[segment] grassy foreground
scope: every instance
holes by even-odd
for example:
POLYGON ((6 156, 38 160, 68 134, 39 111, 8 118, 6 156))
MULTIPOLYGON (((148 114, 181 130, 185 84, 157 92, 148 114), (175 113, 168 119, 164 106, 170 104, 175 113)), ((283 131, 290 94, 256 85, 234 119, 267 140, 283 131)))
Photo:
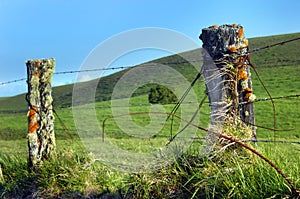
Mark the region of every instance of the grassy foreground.
MULTIPOLYGON (((0 198, 6 198, 137 198, 286 198, 293 197, 293 193, 288 183, 271 167, 255 155, 248 152, 240 154, 230 150, 218 153, 218 159, 210 159, 203 156, 202 145, 202 139, 195 139, 188 149, 182 156, 174 159, 159 169, 151 172, 139 173, 122 172, 97 160, 84 146, 76 133, 71 130, 75 128, 74 120, 70 109, 57 110, 59 116, 67 126, 72 137, 62 130, 62 126, 56 118, 57 157, 52 160, 46 161, 39 171, 35 173, 29 171, 27 165, 27 145, 25 136, 26 128, 26 118, 24 113, 1 115, 2 121, 8 121, 2 127, 2 133, 0 163, 3 172, 0 178, 0 198), (6 130, 10 128, 10 133, 6 130)), ((293 182, 299 188, 300 186, 300 144, 268 143, 257 143, 257 146, 251 145, 277 165, 293 182)), ((155 138, 143 137, 133 137, 126 133, 116 134, 122 130, 116 125, 115 120, 111 119, 106 121, 105 140, 109 139, 120 148, 137 153, 147 152, 165 145, 169 139, 170 127, 168 122, 155 138)), ((296 127, 294 131, 278 132, 277 139, 289 141, 299 139, 299 130, 296 116, 299 105, 298 99, 275 103, 278 113, 278 128, 285 129, 296 127)), ((269 103, 256 103, 257 122, 272 127, 272 110, 269 103)), ((209 117, 209 108, 206 104, 201 110, 199 116, 199 125, 203 126, 207 125, 209 117)), ((143 115, 133 115, 132 119, 141 126, 148 124, 150 119, 149 114, 143 115)), ((97 109, 97 116, 100 123, 106 118, 112 114, 109 108, 97 109)), ((259 128, 258 133, 258 139, 269 139, 273 138, 273 132, 259 128)), ((130 107, 130 112, 150 111, 151 106, 130 107)), ((135 104, 144 103, 147 96, 140 96, 131 99, 131 103, 135 104)), ((170 111, 174 105, 164 105, 165 111, 170 111)), ((102 102, 95 105, 105 107, 111 102, 102 102)), ((193 111, 191 104, 182 105, 183 110, 189 108, 193 111)), ((197 136, 203 137, 206 132, 196 131, 197 136)), ((174 132, 178 131, 178 125, 175 120, 174 132)))
MULTIPOLYGON (((239 156, 233 156, 228 152, 221 154, 221 158, 213 161, 206 158, 200 158, 198 154, 190 151, 170 164, 161 169, 154 172, 137 174, 129 173, 123 173, 104 165, 100 162, 94 160, 92 155, 90 154, 71 149, 58 152, 57 158, 44 163, 43 167, 36 173, 28 172, 26 156, 22 155, 0 155, 0 162, 3 168, 3 176, 1 176, 0 193, 1 198, 83 198, 87 197, 92 198, 284 198, 288 198, 293 196, 289 186, 283 178, 272 168, 260 159, 252 155, 247 157, 239 156)), ((299 146, 293 145, 286 146, 279 144, 274 146, 259 144, 258 150, 266 155, 270 159, 275 162, 298 187, 300 186, 299 172, 300 164, 300 157, 299 146)))

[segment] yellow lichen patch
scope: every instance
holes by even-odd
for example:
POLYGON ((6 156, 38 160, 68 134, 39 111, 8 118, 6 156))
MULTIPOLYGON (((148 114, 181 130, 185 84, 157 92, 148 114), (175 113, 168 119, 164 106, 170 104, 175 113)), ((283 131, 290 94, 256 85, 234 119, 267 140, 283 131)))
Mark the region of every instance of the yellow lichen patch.
POLYGON ((234 60, 237 65, 241 65, 242 63, 242 59, 239 57, 234 60))
POLYGON ((231 45, 227 47, 229 51, 233 52, 237 52, 237 50, 236 46, 232 45, 231 45))
POLYGON ((248 99, 249 102, 254 102, 256 100, 256 96, 253 94, 251 94, 248 99))
POLYGON ((244 33, 243 27, 242 29, 241 27, 238 31, 238 37, 241 38, 243 37, 244 33))
POLYGON ((29 125, 29 131, 30 133, 34 133, 38 128, 38 123, 36 122, 30 122, 29 125))
POLYGON ((243 90, 246 90, 244 89, 248 88, 248 81, 246 80, 242 80, 240 84, 243 90))
POLYGON ((37 140, 38 148, 40 148, 41 144, 41 142, 39 138, 37 140))
POLYGON ((240 69, 238 72, 238 76, 237 79, 240 80, 244 80, 248 79, 248 75, 247 77, 246 73, 244 69, 240 69))

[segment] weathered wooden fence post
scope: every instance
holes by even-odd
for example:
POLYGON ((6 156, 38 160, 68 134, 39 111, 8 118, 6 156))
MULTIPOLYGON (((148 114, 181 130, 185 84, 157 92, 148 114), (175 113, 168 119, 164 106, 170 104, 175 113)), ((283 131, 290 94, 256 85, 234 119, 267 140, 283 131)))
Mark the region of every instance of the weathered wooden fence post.
POLYGON ((52 91, 51 83, 55 65, 55 59, 51 58, 52 59, 30 60, 26 61, 27 70, 27 74, 28 92, 26 98, 29 106, 28 117, 28 137, 29 159, 29 167, 38 166, 42 161, 51 157, 55 154, 55 148, 54 121, 52 102, 53 100, 51 95, 52 91))
MULTIPOLYGON (((204 59, 203 68, 203 74, 211 107, 210 130, 228 134, 243 139, 256 139, 256 134, 254 112, 253 102, 255 99, 252 89, 252 84, 250 76, 250 66, 248 50, 248 41, 244 36, 244 31, 241 25, 231 24, 233 25, 212 26, 202 29, 202 33, 199 38, 203 41, 203 47, 206 51, 203 56, 211 56, 204 59)), ((221 143, 220 139, 215 134, 208 132, 206 140, 207 146, 206 150, 211 151, 216 143, 221 143)))

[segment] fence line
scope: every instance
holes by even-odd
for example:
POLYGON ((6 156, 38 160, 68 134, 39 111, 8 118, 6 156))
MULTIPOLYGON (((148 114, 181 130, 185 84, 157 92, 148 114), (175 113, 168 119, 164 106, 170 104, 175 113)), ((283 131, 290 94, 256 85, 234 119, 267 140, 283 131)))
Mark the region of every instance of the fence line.
MULTIPOLYGON (((129 133, 114 131, 108 131, 110 132, 105 132, 106 135, 120 135, 125 134, 137 139, 148 138, 169 138, 172 136, 168 135, 159 135, 139 134, 129 133)), ((274 141, 275 140, 260 139, 262 140, 257 139, 259 140, 243 140, 243 142, 250 142, 257 143, 255 142, 268 143, 274 143, 274 141)), ((181 136, 179 135, 175 137, 178 138, 189 138, 195 140, 204 140, 205 138, 206 137, 196 136, 181 136)), ((96 133, 101 133, 103 132, 95 131, 89 131, 81 129, 68 129, 68 131, 73 132, 78 132, 85 133, 89 132, 96 133)), ((278 143, 299 144, 300 146, 300 141, 284 140, 276 140, 275 142, 278 143)), ((55 128, 56 131, 65 131, 65 129, 61 128, 55 128)))
POLYGON ((28 78, 19 78, 21 79, 17 79, 4 82, 0 82, 0 86, 4 85, 18 82, 23 81, 24 81, 28 78))
MULTIPOLYGON (((67 71, 55 72, 54 75, 69 74, 75 73, 90 72, 100 71, 111 70, 128 69, 136 66, 119 66, 121 67, 102 68, 83 70, 77 70, 67 71)), ((300 40, 300 37, 292 39, 284 41, 283 41, 269 45, 251 50, 250 49, 249 53, 253 53, 257 52, 261 50, 268 49, 288 43, 300 40)), ((117 108, 139 106, 153 106, 150 104, 133 104, 129 106, 98 106, 94 108, 117 108)), ((0 114, 10 114, 25 113, 29 110, 2 110, 4 111, 0 111, 0 114)), ((21 79, 17 79, 4 82, 0 82, 0 86, 14 83, 22 81, 24 81, 28 78, 19 78, 21 79)), ((295 94, 293 95, 274 97, 271 98, 273 99, 278 99, 299 98, 300 94, 295 94)), ((193 60, 191 61, 173 62, 159 63, 162 64, 178 64, 182 63, 199 62, 204 60, 193 60)), ((300 144, 300 142, 275 140, 277 141, 275 142, 282 143, 289 143, 300 144)), ((257 99, 253 102, 257 102, 268 101, 272 99, 270 98, 259 98, 261 99, 257 99)), ((256 142, 274 142, 274 140, 256 140, 256 142)), ((72 107, 67 107, 63 108, 58 108, 55 110, 63 110, 71 108, 72 107)), ((280 61, 281 65, 283 64, 281 63, 288 63, 291 61, 280 61)), ((271 64, 270 60, 269 62, 260 63, 263 64, 271 64)), ((184 102, 187 103, 199 103, 197 102, 184 102)), ((147 64, 140 64, 142 65, 136 65, 138 66, 142 66, 147 64)), ((296 60, 295 63, 299 63, 299 60, 296 60)), ((277 63, 279 61, 274 61, 274 63, 276 62, 277 63)), ((153 63, 149 62, 152 64, 156 64, 157 63, 153 63)))
POLYGON ((261 50, 268 49, 276 46, 283 45, 287 43, 289 43, 295 41, 300 40, 300 37, 299 37, 292 39, 283 41, 269 45, 263 47, 257 48, 254 49, 249 51, 249 53, 252 53, 257 52, 261 50))
POLYGON ((66 74, 78 73, 87 72, 91 72, 102 71, 111 70, 126 69, 134 67, 135 66, 121 66, 119 67, 104 68, 92 69, 80 70, 66 71, 56 72, 54 73, 55 75, 66 74))
MULTIPOLYGON (((123 134, 130 135, 132 139, 146 139, 165 138, 170 138, 170 136, 164 135, 160 135, 152 136, 148 134, 131 134, 133 133, 127 134, 123 132, 106 132, 106 134, 113 135, 119 135, 123 134)), ((274 144, 274 142, 278 143, 287 144, 299 144, 300 146, 300 141, 280 140, 275 140, 277 141, 271 140, 261 139, 263 140, 243 140, 243 142, 262 143, 269 144, 274 144)), ((178 136, 175 138, 182 139, 202 140, 206 139, 204 138, 206 137, 197 136, 191 137, 193 136, 178 136)), ((28 153, 28 151, 19 151, 15 152, 0 152, 0 155, 14 155, 18 154, 23 155, 21 154, 27 155, 28 153)), ((86 130, 68 129, 69 131, 74 132, 87 132, 86 130)), ((55 131, 64 131, 64 129, 59 128, 55 128, 55 131)), ((101 132, 95 131, 94 131, 95 133, 99 133, 99 136, 101 132)))
MULTIPOLYGON (((54 72, 53 75, 69 74, 80 73, 88 72, 105 71, 112 70, 127 69, 131 68, 136 67, 146 66, 150 64, 157 64, 159 63, 151 62, 149 63, 145 63, 137 65, 119 66, 119 67, 101 68, 92 69, 80 70, 76 70, 66 71, 54 72)), ((193 63, 197 63, 204 60, 200 60, 182 61, 171 62, 161 63, 158 64, 178 64, 193 63)), ((0 82, 0 86, 9 84, 22 81, 24 81, 28 78, 19 78, 21 79, 17 79, 4 82, 0 82)))
MULTIPOLYGON (((55 75, 64 74, 78 73, 85 72, 91 72, 100 71, 111 70, 126 69, 131 68, 136 66, 119 66, 121 67, 102 68, 93 69, 81 70, 65 71, 52 73, 55 75)), ((300 40, 300 37, 299 37, 292 39, 283 41, 269 45, 263 46, 265 47, 256 48, 252 50, 249 51, 248 54, 258 52, 258 51, 272 48, 276 46, 283 45, 292 42, 300 40)), ((17 82, 26 80, 28 78, 19 78, 21 79, 17 79, 4 82, 0 82, 0 86, 17 82)), ((204 61, 202 60, 192 60, 190 61, 175 62, 171 62, 161 63, 164 64, 175 64, 186 63, 204 61)), ((135 65, 138 66, 142 66, 147 64, 146 62, 145 64, 135 65)), ((299 60, 297 60, 296 63, 299 63, 299 60)), ((151 62, 147 63, 150 64, 151 62)), ((287 62, 289 61, 284 61, 287 62)), ((156 63, 151 63, 154 64, 156 63)), ((276 62, 278 62, 277 60, 276 62)), ((269 65, 269 62, 268 63, 269 65)))
MULTIPOLYGON (((147 107, 155 105, 153 104, 147 103, 149 104, 132 104, 125 106, 104 106, 106 105, 100 106, 95 106, 95 109, 115 108, 121 108, 140 107, 147 107)), ((26 113, 29 111, 26 109, 22 110, 0 110, 0 114, 13 114, 26 113)), ((273 100, 278 100, 287 99, 296 98, 300 97, 300 94, 292 94, 294 95, 280 96, 276 97, 272 97, 273 100)), ((269 101, 272 99, 270 98, 257 98, 253 103, 269 101)), ((55 108, 55 110, 68 110, 73 108, 74 107, 71 106, 67 107, 55 108)), ((197 104, 200 102, 196 102, 190 101, 188 102, 184 102, 180 104, 197 104)), ((86 108, 76 107, 76 110, 85 109, 93 109, 91 108, 86 108)), ((209 104, 209 102, 207 100, 205 103, 209 104)), ((167 105, 173 104, 177 104, 175 103, 171 103, 167 105)))
MULTIPOLYGON (((147 64, 139 64, 141 65, 131 66, 125 66, 106 68, 89 69, 85 70, 76 70, 66 71, 54 72, 53 75, 71 74, 78 73, 92 72, 101 71, 116 70, 123 69, 128 69, 136 67, 147 66, 147 64)), ((281 63, 273 67, 286 66, 291 64, 291 62, 294 64, 300 64, 300 60, 296 60, 296 61, 269 61, 261 63, 258 64, 261 65, 267 65, 274 64, 279 62, 281 63), (286 63, 288 64, 283 64, 286 63)), ((4 86, 5 85, 19 82, 27 80, 27 78, 18 78, 20 79, 16 79, 3 82, 0 82, 0 86, 4 86)), ((191 61, 173 62, 159 63, 162 64, 167 64, 165 65, 172 64, 183 64, 187 63, 203 61, 204 60, 200 60, 196 61, 191 61)), ((153 64, 158 64, 156 63, 150 63, 153 64)))

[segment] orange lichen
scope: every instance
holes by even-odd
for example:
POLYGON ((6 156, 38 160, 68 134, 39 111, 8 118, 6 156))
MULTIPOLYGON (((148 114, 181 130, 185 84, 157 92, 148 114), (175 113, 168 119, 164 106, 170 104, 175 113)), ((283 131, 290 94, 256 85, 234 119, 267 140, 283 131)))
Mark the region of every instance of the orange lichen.
POLYGON ((242 29, 241 27, 238 31, 238 37, 241 38, 243 37, 244 33, 243 27, 242 29))
POLYGON ((37 60, 35 63, 35 66, 38 67, 39 67, 41 62, 39 61, 41 60, 37 60))
POLYGON ((29 131, 30 133, 34 133, 38 128, 38 123, 36 122, 30 122, 29 125, 29 131))
POLYGON ((236 52, 237 50, 236 46, 232 45, 231 45, 227 47, 229 51, 230 50, 232 52, 236 52))
POLYGON ((238 74, 237 79, 240 80, 244 80, 248 79, 248 77, 245 73, 245 70, 244 69, 240 69, 238 72, 238 74))
POLYGON ((244 41, 244 45, 247 46, 248 46, 248 40, 246 38, 244 41))
POLYGON ((36 71, 31 74, 34 76, 39 77, 39 73, 36 71))
POLYGON ((211 26, 214 28, 217 29, 219 26, 215 24, 211 26))
POLYGON ((249 87, 245 89, 245 92, 251 92, 252 94, 252 91, 249 87))
POLYGON ((246 93, 245 97, 245 101, 246 99, 248 102, 249 97, 253 94, 251 93, 246 93))
POLYGON ((34 119, 35 118, 36 110, 32 108, 31 108, 28 113, 28 118, 30 121, 34 119))
POLYGON ((233 29, 234 28, 237 28, 237 24, 232 24, 233 29))
POLYGON ((249 101, 248 100, 250 96, 251 96, 253 92, 250 88, 246 88, 244 92, 245 92, 245 100, 249 101))

